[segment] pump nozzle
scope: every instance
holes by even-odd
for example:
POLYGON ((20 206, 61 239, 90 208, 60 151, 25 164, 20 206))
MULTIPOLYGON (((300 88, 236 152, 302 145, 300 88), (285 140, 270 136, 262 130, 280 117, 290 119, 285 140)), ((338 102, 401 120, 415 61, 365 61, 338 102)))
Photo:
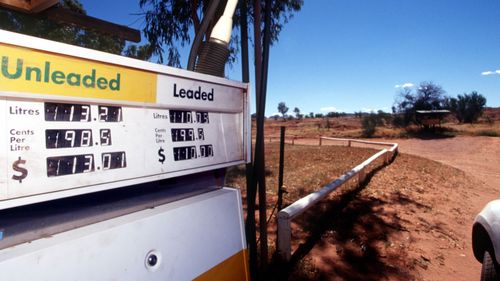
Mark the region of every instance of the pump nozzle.
POLYGON ((223 14, 217 22, 213 29, 209 41, 202 44, 198 57, 196 65, 194 69, 197 72, 208 74, 216 76, 224 77, 224 71, 225 65, 229 56, 229 47, 228 49, 232 31, 232 18, 234 14, 238 0, 228 0, 223 14))

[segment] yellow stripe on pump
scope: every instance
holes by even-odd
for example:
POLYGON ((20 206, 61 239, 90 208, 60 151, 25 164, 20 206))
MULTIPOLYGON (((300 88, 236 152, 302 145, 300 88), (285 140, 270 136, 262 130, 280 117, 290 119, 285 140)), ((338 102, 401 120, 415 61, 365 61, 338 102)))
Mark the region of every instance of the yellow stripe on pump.
POLYGON ((48 53, 20 47, 15 47, 0 43, 1 70, 0 75, 0 91, 10 91, 40 94, 57 95, 71 97, 104 99, 108 100, 156 103, 157 79, 157 74, 123 67, 112 66, 108 64, 48 53))
POLYGON ((247 253, 246 249, 241 251, 214 267, 208 271, 195 278, 194 281, 210 281, 214 280, 221 281, 244 281, 248 280, 249 273, 248 264, 247 253))

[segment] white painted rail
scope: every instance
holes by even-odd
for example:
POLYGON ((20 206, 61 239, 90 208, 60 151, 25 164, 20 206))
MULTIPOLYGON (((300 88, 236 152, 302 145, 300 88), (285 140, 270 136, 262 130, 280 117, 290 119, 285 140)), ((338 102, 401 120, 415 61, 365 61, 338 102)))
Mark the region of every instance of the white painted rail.
POLYGON ((291 259, 291 221, 324 198, 333 191, 344 184, 350 179, 356 175, 358 175, 358 184, 362 183, 365 179, 366 175, 366 168, 373 162, 382 157, 384 157, 384 165, 388 164, 394 158, 397 153, 398 143, 376 142, 366 141, 362 140, 320 137, 320 145, 322 144, 322 140, 345 141, 350 147, 352 142, 376 145, 390 146, 390 148, 381 150, 366 160, 321 189, 298 200, 282 210, 278 214, 278 230, 277 252, 281 259, 287 261, 291 259))

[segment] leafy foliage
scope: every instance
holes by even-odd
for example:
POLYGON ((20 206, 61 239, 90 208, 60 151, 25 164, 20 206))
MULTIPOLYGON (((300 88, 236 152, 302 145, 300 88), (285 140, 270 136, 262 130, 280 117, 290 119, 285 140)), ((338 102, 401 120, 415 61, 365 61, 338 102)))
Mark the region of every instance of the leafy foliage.
MULTIPOLYGON (((15 11, 0 8, 0 28, 11 31, 61 42, 79 46, 108 52, 120 55, 125 45, 124 41, 107 35, 103 35, 74 26, 66 24, 61 24, 39 17, 35 17, 15 11)), ((77 0, 62 0, 60 4, 63 8, 68 9, 74 12, 82 14, 87 14, 81 3, 77 0)))
POLYGON ((459 95, 458 94, 457 98, 451 98, 449 102, 452 111, 460 123, 472 123, 477 121, 482 114, 486 103, 486 98, 480 94, 474 91, 469 94, 459 95))
MULTIPOLYGON (((180 67, 180 58, 179 47, 183 47, 189 44, 200 27, 200 19, 208 8, 209 0, 139 0, 140 7, 145 10, 144 15, 146 24, 143 30, 152 47, 153 54, 158 56, 160 64, 164 62, 163 51, 165 47, 167 57, 166 61, 168 65, 180 67)), ((278 41, 278 37, 283 27, 296 12, 300 11, 303 4, 303 0, 276 0, 272 6, 271 33, 271 44, 278 41)), ((237 44, 238 38, 234 35, 230 47, 231 53, 230 62, 234 62, 236 58, 235 55, 238 50, 237 44)), ((245 0, 249 2, 248 17, 251 23, 253 21, 254 10, 252 3, 260 3, 256 1, 245 0)), ((239 25, 239 11, 237 10, 234 22, 235 27, 239 25)), ((209 23, 208 34, 210 34, 212 29, 216 22, 209 23)), ((219 13, 214 17, 218 19, 224 9, 218 9, 219 13)), ((225 1, 221 1, 221 5, 225 5, 225 1)))
POLYGON ((336 118, 342 117, 348 115, 344 112, 328 112, 327 115, 327 117, 331 117, 336 118))
POLYGON ((282 114, 283 118, 285 118, 285 116, 289 109, 284 102, 280 102, 277 107, 278 111, 282 114))
POLYGON ((297 119, 301 119, 300 109, 297 107, 295 107, 293 111, 297 119))
POLYGON ((153 51, 150 44, 147 44, 143 45, 130 45, 125 49, 124 54, 125 56, 142 60, 148 60, 151 58, 153 51))
POLYGON ((364 116, 362 120, 362 133, 363 137, 371 137, 375 134, 377 125, 378 122, 379 124, 379 118, 376 113, 371 113, 369 114, 364 116))
POLYGON ((445 92, 442 87, 432 82, 422 82, 415 92, 410 88, 404 88, 400 93, 399 98, 396 102, 393 108, 394 113, 402 115, 402 123, 405 127, 411 123, 416 123, 415 114, 417 110, 438 110, 447 108, 447 99, 445 96, 445 92))

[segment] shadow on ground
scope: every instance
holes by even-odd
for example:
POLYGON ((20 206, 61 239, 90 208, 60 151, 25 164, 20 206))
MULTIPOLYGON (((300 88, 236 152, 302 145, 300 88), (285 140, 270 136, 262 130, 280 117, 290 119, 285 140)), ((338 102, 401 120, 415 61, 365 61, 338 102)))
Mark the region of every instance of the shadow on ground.
POLYGON ((451 138, 455 137, 457 132, 454 129, 445 127, 432 127, 430 128, 417 128, 419 129, 411 128, 407 129, 406 134, 411 138, 415 138, 423 140, 444 139, 451 138))
MULTIPOLYGON (((361 192, 367 185, 371 178, 377 171, 377 169, 370 174, 365 183, 354 189, 328 200, 307 212, 295 221, 307 235, 303 243, 301 243, 293 254, 290 262, 286 263, 275 262, 272 267, 274 271, 272 275, 274 280, 413 280, 414 278, 406 268, 392 265, 401 263, 408 254, 402 249, 395 249, 388 238, 393 234, 405 231, 398 216, 384 209, 388 202, 369 196, 362 196, 361 192), (308 259, 308 254, 314 251, 315 260, 308 259), (394 250, 385 250, 389 248, 394 250)), ((415 203, 405 198, 395 201, 402 205, 415 203)))

